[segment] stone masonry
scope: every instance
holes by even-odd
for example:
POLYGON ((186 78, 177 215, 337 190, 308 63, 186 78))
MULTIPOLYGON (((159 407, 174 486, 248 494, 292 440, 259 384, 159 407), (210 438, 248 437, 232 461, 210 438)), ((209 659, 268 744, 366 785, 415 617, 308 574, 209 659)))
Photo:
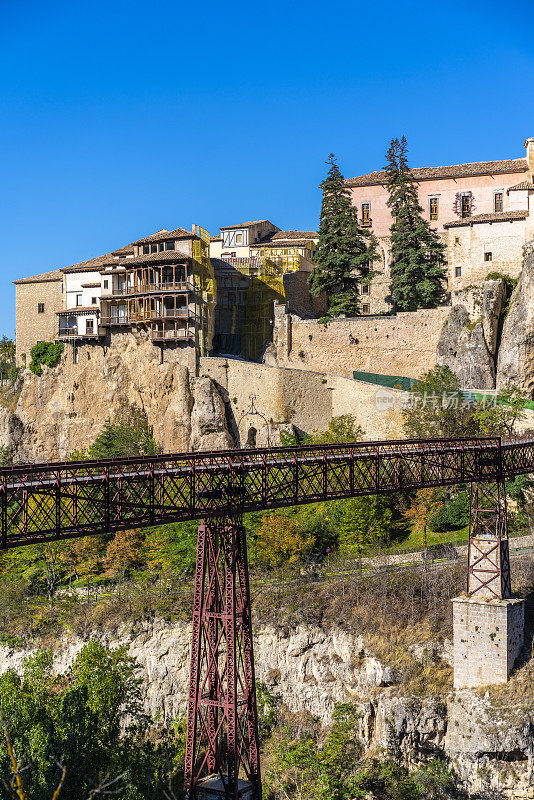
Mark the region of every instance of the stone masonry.
POLYGON ((506 683, 524 642, 524 601, 520 599, 494 599, 488 600, 470 597, 456 597, 453 601, 454 673, 454 685, 455 689, 481 687, 486 685, 506 683))
POLYGON ((29 354, 31 349, 38 341, 53 341, 57 335, 57 317, 56 312, 63 308, 62 293, 63 277, 58 271, 33 278, 16 281, 16 358, 18 364, 29 364, 29 354))

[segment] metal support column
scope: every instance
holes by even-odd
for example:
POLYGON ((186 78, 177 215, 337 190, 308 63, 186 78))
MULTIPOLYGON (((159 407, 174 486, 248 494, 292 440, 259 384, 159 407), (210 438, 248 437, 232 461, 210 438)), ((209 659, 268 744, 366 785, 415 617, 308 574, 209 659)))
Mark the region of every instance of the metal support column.
POLYGON ((507 599, 511 597, 511 589, 506 497, 504 480, 492 482, 471 484, 470 499, 470 530, 469 534, 467 594, 473 597, 507 599))
POLYGON ((200 524, 198 537, 187 733, 185 767, 186 795, 189 799, 218 796, 227 800, 261 800, 258 729, 252 639, 251 609, 245 532, 239 504, 230 498, 224 513, 219 510, 200 524))

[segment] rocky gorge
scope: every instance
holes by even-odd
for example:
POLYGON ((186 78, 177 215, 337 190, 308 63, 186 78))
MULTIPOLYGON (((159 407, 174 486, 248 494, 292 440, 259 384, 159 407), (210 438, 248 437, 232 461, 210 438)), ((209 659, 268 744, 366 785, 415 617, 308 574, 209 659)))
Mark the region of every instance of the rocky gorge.
MULTIPOLYGON (((376 656, 366 634, 349 633, 341 628, 300 625, 291 630, 275 625, 262 625, 255 628, 255 656, 258 680, 271 692, 279 713, 316 719, 321 726, 329 726, 335 702, 353 702, 360 711, 359 737, 368 753, 386 752, 410 767, 437 757, 447 761, 462 786, 474 797, 487 796, 518 800, 534 797, 534 710, 511 709, 487 692, 445 690, 435 695, 430 691, 421 696, 408 692, 397 669, 376 656)), ((126 643, 139 666, 145 710, 153 717, 169 721, 186 711, 191 623, 170 623, 161 618, 149 621, 123 624, 114 630, 102 629, 89 634, 111 647, 126 643)), ((450 674, 451 643, 447 640, 440 645, 426 640, 412 646, 412 657, 450 674)), ((54 665, 58 673, 67 671, 87 638, 66 632, 54 644, 54 665)), ((19 670, 31 650, 0 645, 0 673, 11 667, 19 670)))

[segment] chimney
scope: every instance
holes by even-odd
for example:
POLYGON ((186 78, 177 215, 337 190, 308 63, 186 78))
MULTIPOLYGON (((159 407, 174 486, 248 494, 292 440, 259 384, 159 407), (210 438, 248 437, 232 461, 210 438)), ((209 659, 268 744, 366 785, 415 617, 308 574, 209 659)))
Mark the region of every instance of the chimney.
POLYGON ((526 139, 524 143, 526 150, 526 160, 529 168, 532 173, 534 173, 534 137, 526 139))

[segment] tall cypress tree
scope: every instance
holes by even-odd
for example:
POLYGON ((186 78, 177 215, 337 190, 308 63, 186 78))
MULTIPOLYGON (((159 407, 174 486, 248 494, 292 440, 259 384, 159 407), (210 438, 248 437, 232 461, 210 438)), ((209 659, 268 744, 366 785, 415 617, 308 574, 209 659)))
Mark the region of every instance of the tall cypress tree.
POLYGON ((446 276, 444 255, 446 247, 437 233, 422 216, 423 210, 419 203, 417 188, 407 162, 407 143, 404 136, 400 142, 396 138, 391 141, 387 154, 386 175, 386 185, 389 192, 388 206, 392 209, 393 219, 391 230, 391 253, 392 257, 391 276, 391 295, 395 307, 405 311, 436 307, 444 299, 446 276))
POLYGON ((325 291, 328 298, 328 314, 330 318, 341 315, 354 316, 360 313, 360 304, 358 284, 367 283, 372 275, 371 264, 377 257, 376 249, 377 243, 371 231, 360 227, 356 208, 352 205, 350 191, 344 182, 344 178, 336 162, 335 155, 331 153, 326 163, 330 165, 327 176, 320 186, 323 192, 319 231, 319 240, 315 251, 314 260, 316 265, 309 279, 312 294, 317 296, 325 291))

